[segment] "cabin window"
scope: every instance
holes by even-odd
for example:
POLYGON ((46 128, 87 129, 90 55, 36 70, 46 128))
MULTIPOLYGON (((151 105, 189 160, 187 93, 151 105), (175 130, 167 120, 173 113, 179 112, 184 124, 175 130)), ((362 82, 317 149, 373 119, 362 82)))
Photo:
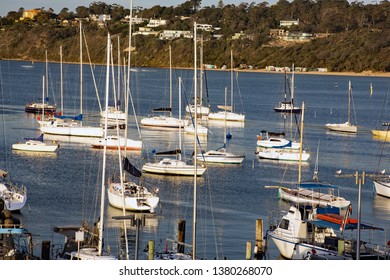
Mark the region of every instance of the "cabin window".
POLYGON ((287 230, 289 226, 289 220, 286 219, 282 219, 279 225, 279 228, 287 230))

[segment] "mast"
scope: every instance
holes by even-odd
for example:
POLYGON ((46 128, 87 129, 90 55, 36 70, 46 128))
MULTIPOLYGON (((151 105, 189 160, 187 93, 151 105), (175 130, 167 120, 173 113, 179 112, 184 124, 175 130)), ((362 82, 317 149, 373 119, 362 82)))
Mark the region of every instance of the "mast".
POLYGON ((110 71, 109 67, 110 63, 111 43, 111 38, 108 32, 107 47, 107 64, 106 75, 105 98, 105 112, 104 135, 104 142, 105 144, 104 146, 103 157, 102 178, 101 185, 102 183, 101 190, 100 215, 99 239, 98 248, 98 254, 101 256, 103 253, 103 229, 104 223, 105 189, 106 191, 105 184, 105 176, 106 162, 107 144, 108 110, 108 97, 109 87, 110 71))
POLYGON ((46 74, 45 78, 46 82, 46 96, 48 99, 48 61, 47 50, 45 51, 46 63, 46 74))
POLYGON ((300 152, 299 163, 298 180, 298 187, 300 187, 301 180, 302 164, 302 157, 303 137, 304 119, 304 102, 302 102, 302 109, 301 124, 300 141, 300 152))
POLYGON ((227 87, 225 87, 225 110, 224 127, 224 148, 226 148, 227 142, 227 125, 226 121, 227 117, 227 110, 226 112, 227 106, 226 108, 227 104, 227 87))
POLYGON ((351 81, 349 81, 348 92, 348 123, 349 127, 351 125, 350 120, 350 104, 351 94, 352 88, 351 81))
MULTIPOLYGON (((230 102, 231 106, 231 112, 233 112, 233 73, 234 75, 233 70, 233 50, 231 50, 231 104, 230 102)), ((226 116, 225 117, 226 119, 226 116)))
MULTIPOLYGON (((197 100, 195 97, 194 102, 194 109, 195 107, 194 113, 195 117, 194 128, 194 189, 193 194, 194 198, 193 205, 193 224, 192 241, 193 251, 192 258, 196 260, 196 226, 197 220, 196 222, 197 216, 197 100)), ((194 94, 196 97, 197 87, 197 24, 198 23, 194 22, 194 94)))
POLYGON ((179 155, 179 159, 181 162, 181 147, 182 145, 181 140, 182 142, 181 137, 182 130, 181 113, 181 77, 177 78, 179 79, 179 147, 180 151, 179 155))
POLYGON ((171 108, 170 113, 170 117, 172 117, 172 58, 171 45, 169 45, 169 57, 170 73, 170 110, 171 108))
POLYGON ((63 59, 62 46, 60 46, 60 86, 61 102, 61 114, 64 115, 63 108, 63 63, 62 65, 63 61, 62 61, 63 59))
POLYGON ((82 20, 80 19, 80 53, 80 114, 84 113, 82 111, 83 106, 82 105, 82 101, 83 83, 83 71, 82 63, 83 65, 82 58, 82 20))

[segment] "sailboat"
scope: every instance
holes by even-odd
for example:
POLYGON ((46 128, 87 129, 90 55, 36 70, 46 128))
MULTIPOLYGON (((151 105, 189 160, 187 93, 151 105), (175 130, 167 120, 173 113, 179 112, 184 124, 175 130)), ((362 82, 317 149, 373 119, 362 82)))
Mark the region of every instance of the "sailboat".
MULTIPOLYGON (((108 196, 109 204, 114 207, 119 209, 123 209, 133 211, 137 211, 148 212, 153 213, 155 209, 159 203, 159 189, 155 188, 154 190, 150 191, 145 187, 132 181, 121 178, 121 180, 117 181, 109 179, 108 184, 108 196)), ((123 169, 135 177, 142 177, 142 172, 140 171, 130 163, 127 157, 124 160, 124 164, 123 169)))
MULTIPOLYGON (((103 233, 105 212, 106 170, 106 155, 107 149, 104 148, 103 156, 101 184, 100 205, 100 215, 99 220, 94 228, 90 228, 85 222, 81 227, 57 227, 53 229, 53 232, 59 233, 65 235, 67 238, 62 251, 58 251, 51 259, 82 260, 116 260, 117 258, 105 249, 103 245, 103 233)), ((109 69, 107 66, 106 79, 106 114, 108 110, 108 95, 109 73, 109 69)), ((111 40, 110 39, 110 34, 108 34, 107 47, 107 61, 109 61, 111 40)), ((105 118, 105 131, 104 136, 107 137, 108 118, 105 118)))
MULTIPOLYGON (((35 138, 25 138, 26 142, 19 142, 12 145, 12 149, 15 150, 21 151, 36 152, 55 152, 59 147, 59 146, 56 142, 51 143, 47 143, 43 141, 43 135, 42 133, 39 137, 35 138)), ((45 86, 45 76, 43 76, 43 98, 41 99, 44 99, 45 86)), ((43 121, 45 114, 45 110, 43 104, 42 105, 43 110, 41 112, 43 121)))
MULTIPOLYGON (((302 139, 300 142, 299 149, 286 149, 285 147, 261 149, 261 150, 257 152, 257 156, 262 159, 278 160, 285 161, 300 162, 300 161, 304 162, 308 161, 310 157, 310 153, 309 153, 304 150, 302 150, 302 139)), ((302 137, 303 130, 304 112, 304 103, 302 103, 301 127, 301 139, 302 137)))
POLYGON ((257 136, 257 147, 259 148, 263 148, 268 149, 266 148, 288 149, 299 150, 300 146, 300 143, 289 139, 285 138, 285 133, 283 132, 274 132, 263 130, 261 130, 259 134, 257 136))
POLYGON ((348 118, 347 122, 338 124, 336 123, 330 123, 326 124, 326 126, 329 130, 339 132, 353 133, 357 133, 357 126, 351 124, 350 116, 351 114, 351 104, 352 86, 351 81, 349 81, 348 92, 348 118))
POLYGON ((303 109, 297 106, 294 106, 294 65, 293 68, 292 72, 293 71, 291 80, 291 84, 289 88, 290 90, 291 99, 289 101, 287 98, 287 74, 285 70, 284 81, 284 100, 279 102, 277 106, 274 107, 274 111, 281 113, 291 113, 295 114, 297 113, 301 113, 302 110, 303 109))
MULTIPOLYGON (((125 212, 125 210, 154 212, 154 210, 157 206, 159 202, 158 189, 150 191, 145 187, 130 180, 127 180, 123 170, 127 171, 130 174, 137 178, 140 178, 142 174, 136 167, 132 165, 126 156, 126 152, 128 148, 127 145, 121 146, 118 142, 116 147, 117 147, 119 162, 121 162, 122 155, 121 154, 122 146, 125 154, 123 161, 123 166, 120 166, 120 172, 119 181, 113 177, 108 180, 108 187, 107 191, 109 204, 114 207, 121 209, 125 212)), ((128 100, 130 95, 130 89, 128 84, 127 87, 127 96, 126 100, 128 100)), ((107 149, 107 138, 103 139, 105 149, 107 149)), ((116 127, 117 136, 119 137, 119 122, 116 127)), ((127 116, 128 106, 126 106, 126 114, 125 122, 127 123, 128 119, 127 116)), ((111 67, 109 61, 107 61, 107 68, 111 67)), ((125 131, 125 137, 127 134, 128 128, 126 126, 125 131)), ((107 46, 111 46, 110 42, 107 46)), ((130 56, 130 50, 129 52, 129 58, 130 56)), ((107 71, 108 75, 109 71, 107 71)))
POLYGON ((90 137, 103 137, 103 128, 99 126, 96 127, 92 126, 87 126, 83 125, 82 120, 82 95, 83 91, 82 86, 82 74, 83 76, 82 67, 82 24, 80 19, 80 78, 80 115, 74 118, 65 116, 56 116, 55 118, 51 118, 47 120, 39 120, 40 128, 41 132, 45 134, 50 134, 71 136, 90 137))
POLYGON ((278 188, 278 196, 279 198, 295 205, 307 205, 311 206, 332 207, 336 207, 342 209, 347 209, 351 202, 347 200, 339 195, 339 187, 335 185, 326 182, 322 182, 318 180, 318 166, 319 146, 317 150, 317 155, 314 173, 312 181, 301 182, 301 167, 299 168, 298 179, 298 183, 291 188, 282 186, 266 186, 266 188, 278 188))
MULTIPOLYGON (((194 157, 193 173, 194 177, 193 194, 193 206, 192 229, 192 244, 190 245, 184 243, 174 242, 181 245, 182 251, 171 251, 167 249, 163 252, 159 252, 155 254, 155 259, 164 260, 194 260, 198 259, 197 254, 197 175, 199 166, 197 164, 197 157, 194 157), (184 246, 188 246, 192 248, 192 253, 184 252, 184 246)), ((194 65, 196 65, 197 49, 196 47, 197 43, 197 34, 197 25, 194 21, 194 65)), ((194 145, 194 154, 197 154, 197 146, 198 142, 197 135, 197 122, 195 122, 194 145)), ((197 87, 196 66, 194 72, 194 85, 195 93, 197 87)), ((194 113, 196 120, 197 118, 197 109, 194 113)), ((195 100, 194 106, 197 107, 197 101, 195 100)))
MULTIPOLYGON (((199 88, 200 95, 198 99, 197 94, 196 92, 194 93, 195 97, 193 98, 197 98, 197 106, 196 104, 197 112, 197 116, 201 116, 200 117, 204 116, 208 116, 210 112, 210 107, 208 106, 204 106, 203 103, 204 102, 203 97, 203 77, 205 73, 205 71, 203 61, 203 37, 201 41, 200 62, 200 66, 201 64, 200 71, 200 90, 199 88)), ((189 112, 192 116, 195 112, 195 105, 193 104, 188 104, 185 109, 188 114, 189 112)), ((202 129, 198 130, 198 134, 200 131, 203 135, 205 131, 203 127, 202 129)))
MULTIPOLYGON (((46 98, 44 94, 40 103, 39 101, 26 104, 25 108, 25 112, 30 113, 41 114, 46 111, 46 114, 53 114, 55 113, 57 109, 57 105, 55 104, 50 104, 49 101, 48 90, 48 86, 46 86, 46 98)), ((46 85, 48 85, 48 69, 47 50, 46 53, 46 85)))
MULTIPOLYGON (((225 118, 224 133, 224 143, 222 147, 217 149, 218 150, 210 150, 206 152, 202 151, 201 152, 201 153, 196 154, 196 158, 202 161, 210 163, 234 164, 241 164, 244 159, 245 159, 245 155, 236 154, 229 152, 226 151, 227 142, 226 119, 225 118)), ((226 109, 227 88, 225 88, 225 107, 226 109)))
MULTIPOLYGON (((179 148, 172 152, 166 153, 164 152, 156 153, 156 156, 162 155, 164 158, 156 162, 150 162, 143 164, 142 171, 151 173, 169 175, 194 175, 194 166, 187 163, 181 160, 181 136, 182 130, 180 125, 179 128, 179 148), (168 154, 177 156, 175 158, 169 157, 164 157, 168 154)), ((201 176, 205 172, 206 168, 204 167, 198 167, 196 172, 197 176, 201 176)), ((179 106, 181 109, 181 77, 179 77, 179 106)), ((181 119, 181 111, 179 108, 179 119, 181 119)), ((195 127, 197 125, 195 121, 195 127)), ((197 135, 196 131, 194 135, 197 135)))
POLYGON ((208 115, 208 119, 211 120, 231 121, 244 122, 245 120, 245 116, 244 114, 236 113, 234 112, 233 101, 233 77, 234 73, 233 58, 233 52, 231 49, 231 86, 230 84, 231 90, 231 99, 230 106, 217 106, 222 110, 216 113, 211 113, 208 115))
MULTIPOLYGON (((121 104, 119 96, 118 97, 117 101, 115 98, 114 104, 109 104, 107 112, 107 118, 112 121, 118 121, 116 120, 124 121, 126 118, 126 113, 121 110, 121 104)), ((118 93, 120 93, 121 76, 120 75, 121 71, 120 70, 121 66, 120 49, 120 45, 119 41, 120 39, 118 35, 118 78, 117 76, 118 82, 118 93)), ((101 110, 100 114, 103 119, 105 118, 105 110, 101 110)))
POLYGON ((153 115, 153 116, 141 119, 141 124, 143 127, 161 129, 176 129, 180 128, 181 129, 188 125, 188 120, 183 120, 178 118, 172 117, 172 63, 171 46, 169 46, 170 68, 170 107, 166 108, 157 108, 152 111, 153 114, 156 113, 159 115, 153 115), (168 112, 169 116, 166 116, 168 112))
POLYGON ((22 186, 18 186, 13 183, 7 179, 8 174, 9 173, 3 170, 0 170, 0 198, 4 203, 4 209, 11 211, 19 211, 25 206, 27 199, 27 191, 26 187, 22 186))

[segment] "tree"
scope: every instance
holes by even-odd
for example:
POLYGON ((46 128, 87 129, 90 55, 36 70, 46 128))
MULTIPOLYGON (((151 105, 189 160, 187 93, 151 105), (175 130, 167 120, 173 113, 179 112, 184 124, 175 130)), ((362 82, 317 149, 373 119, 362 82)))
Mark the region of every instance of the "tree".
POLYGON ((78 6, 78 8, 77 6, 75 10, 76 12, 76 16, 79 18, 87 18, 89 16, 89 12, 88 8, 87 8, 84 6, 78 6))

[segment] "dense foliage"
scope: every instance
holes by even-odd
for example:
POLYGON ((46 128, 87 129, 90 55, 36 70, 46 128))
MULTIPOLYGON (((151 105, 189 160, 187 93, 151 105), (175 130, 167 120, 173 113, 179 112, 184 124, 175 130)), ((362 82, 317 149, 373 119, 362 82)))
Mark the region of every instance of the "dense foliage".
MULTIPOLYGON (((365 5, 361 2, 349 2, 345 0, 294 0, 290 3, 286 0, 280 0, 274 5, 270 5, 266 2, 256 3, 242 3, 238 5, 224 5, 222 0, 215 6, 201 7, 201 0, 189 0, 175 7, 163 7, 158 5, 148 9, 137 7, 133 9, 134 16, 145 18, 167 19, 168 24, 155 29, 193 30, 193 21, 212 25, 219 28, 211 32, 198 32, 204 39, 204 63, 220 66, 229 64, 230 50, 233 49, 235 65, 251 65, 255 68, 263 68, 268 65, 283 66, 294 64, 301 67, 312 68, 324 67, 331 71, 375 71, 390 72, 390 3, 386 0, 379 3, 365 5), (275 40, 269 36, 270 30, 278 28, 281 20, 299 20, 299 25, 290 27, 289 31, 297 31, 315 34, 328 34, 305 43, 288 43, 275 40), (232 35, 241 32, 246 35, 237 40, 232 40, 232 35), (215 35, 223 35, 218 40, 215 35)), ((103 2, 92 2, 89 7, 80 6, 73 12, 64 7, 59 14, 55 14, 52 9, 44 10, 33 20, 20 20, 24 10, 11 11, 4 17, 0 18, 1 28, 0 37, 1 43, 0 58, 9 59, 43 60, 47 48, 50 60, 59 60, 59 47, 63 45, 64 61, 73 62, 78 61, 78 42, 79 30, 75 19, 87 17, 91 14, 111 14, 111 20, 103 27, 92 21, 85 21, 84 30, 91 60, 96 63, 104 63, 107 30, 111 32, 115 45, 119 36, 122 51, 128 47, 128 22, 123 20, 129 14, 129 10, 119 5, 109 5, 103 2), (68 25, 63 24, 64 20, 70 21, 68 25)), ((160 40, 153 36, 136 36, 132 43, 136 46, 135 58, 131 61, 139 66, 159 67, 168 65, 168 44, 171 44, 174 60, 173 64, 177 67, 191 67, 193 63, 193 43, 191 39, 160 40)), ((135 26, 134 31, 146 25, 146 23, 135 26)))

